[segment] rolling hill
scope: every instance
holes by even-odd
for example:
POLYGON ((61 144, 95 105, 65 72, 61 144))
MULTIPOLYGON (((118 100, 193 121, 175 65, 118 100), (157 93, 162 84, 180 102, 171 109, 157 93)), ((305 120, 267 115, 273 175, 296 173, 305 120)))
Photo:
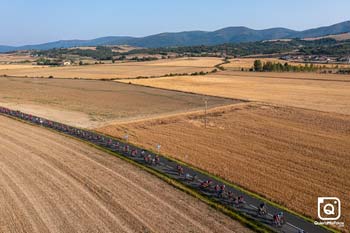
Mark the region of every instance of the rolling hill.
POLYGON ((171 33, 163 33, 142 37, 115 36, 103 37, 90 40, 63 40, 41 44, 20 46, 16 47, 10 46, 0 46, 0 52, 6 52, 16 50, 43 50, 55 48, 66 48, 84 46, 113 45, 127 45, 152 48, 159 47, 182 46, 205 45, 213 45, 227 43, 252 42, 256 41, 267 40, 291 38, 306 38, 340 34, 350 32, 350 21, 347 21, 329 26, 300 31, 291 30, 286 28, 273 28, 261 30, 256 30, 245 27, 228 27, 211 32, 203 31, 190 31, 171 33))

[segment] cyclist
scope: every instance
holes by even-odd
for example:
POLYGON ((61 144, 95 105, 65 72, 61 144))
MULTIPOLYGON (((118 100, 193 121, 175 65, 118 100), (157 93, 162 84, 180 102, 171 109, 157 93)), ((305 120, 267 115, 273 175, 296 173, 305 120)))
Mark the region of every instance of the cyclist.
POLYGON ((159 165, 160 163, 160 158, 157 154, 155 157, 155 165, 159 165))
POLYGON ((279 212, 278 215, 279 220, 280 224, 280 225, 285 223, 285 219, 284 214, 283 212, 279 212))
POLYGON ((259 206, 258 210, 258 214, 261 215, 266 215, 267 213, 267 208, 265 203, 261 203, 259 206))
POLYGON ((217 192, 218 193, 220 189, 220 187, 217 183, 217 186, 216 184, 214 188, 215 192, 217 192))
POLYGON ((273 224, 277 226, 281 226, 280 217, 279 219, 279 214, 277 213, 273 215, 273 224))

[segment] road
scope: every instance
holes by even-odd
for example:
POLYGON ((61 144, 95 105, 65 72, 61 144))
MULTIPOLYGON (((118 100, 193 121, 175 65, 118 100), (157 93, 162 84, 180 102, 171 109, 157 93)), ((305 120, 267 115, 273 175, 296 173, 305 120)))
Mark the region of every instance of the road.
POLYGON ((231 192, 234 197, 244 196, 244 203, 238 204, 226 195, 219 196, 217 191, 213 190, 216 185, 222 185, 222 182, 201 172, 162 156, 127 143, 127 142, 119 140, 94 132, 69 126, 63 124, 9 109, 0 107, 0 114, 20 119, 30 123, 53 129, 57 131, 89 142, 109 150, 117 153, 145 166, 149 167, 158 171, 191 188, 196 190, 202 195, 214 200, 228 208, 241 213, 264 224, 272 230, 277 232, 296 233, 302 232, 319 233, 328 232, 327 230, 311 223, 298 216, 280 209, 274 206, 268 205, 268 215, 264 216, 257 215, 257 208, 263 201, 242 191, 226 184, 225 193, 231 192), (279 226, 273 225, 273 214, 284 212, 286 223, 279 226), (208 188, 201 188, 201 182, 212 180, 212 185, 208 188), (195 176, 195 180, 190 180, 195 176), (147 157, 152 158, 148 161, 147 157), (159 160, 155 160, 158 156, 159 160))

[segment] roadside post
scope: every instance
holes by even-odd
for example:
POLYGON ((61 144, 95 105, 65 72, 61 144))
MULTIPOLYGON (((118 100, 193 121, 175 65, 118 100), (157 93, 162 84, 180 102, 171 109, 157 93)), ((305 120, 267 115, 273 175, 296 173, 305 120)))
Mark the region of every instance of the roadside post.
POLYGON ((127 144, 128 142, 128 140, 129 136, 127 132, 125 132, 124 138, 126 142, 127 144))

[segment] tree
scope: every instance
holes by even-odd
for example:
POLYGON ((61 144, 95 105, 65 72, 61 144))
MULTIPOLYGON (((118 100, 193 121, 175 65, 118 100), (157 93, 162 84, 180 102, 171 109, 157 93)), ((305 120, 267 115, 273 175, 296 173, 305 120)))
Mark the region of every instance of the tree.
POLYGON ((263 68, 263 71, 273 71, 274 67, 273 63, 270 61, 266 61, 268 62, 264 63, 262 70, 263 68))
POLYGON ((263 66, 261 60, 255 60, 254 63, 254 71, 260 71, 258 72, 262 71, 263 66))

